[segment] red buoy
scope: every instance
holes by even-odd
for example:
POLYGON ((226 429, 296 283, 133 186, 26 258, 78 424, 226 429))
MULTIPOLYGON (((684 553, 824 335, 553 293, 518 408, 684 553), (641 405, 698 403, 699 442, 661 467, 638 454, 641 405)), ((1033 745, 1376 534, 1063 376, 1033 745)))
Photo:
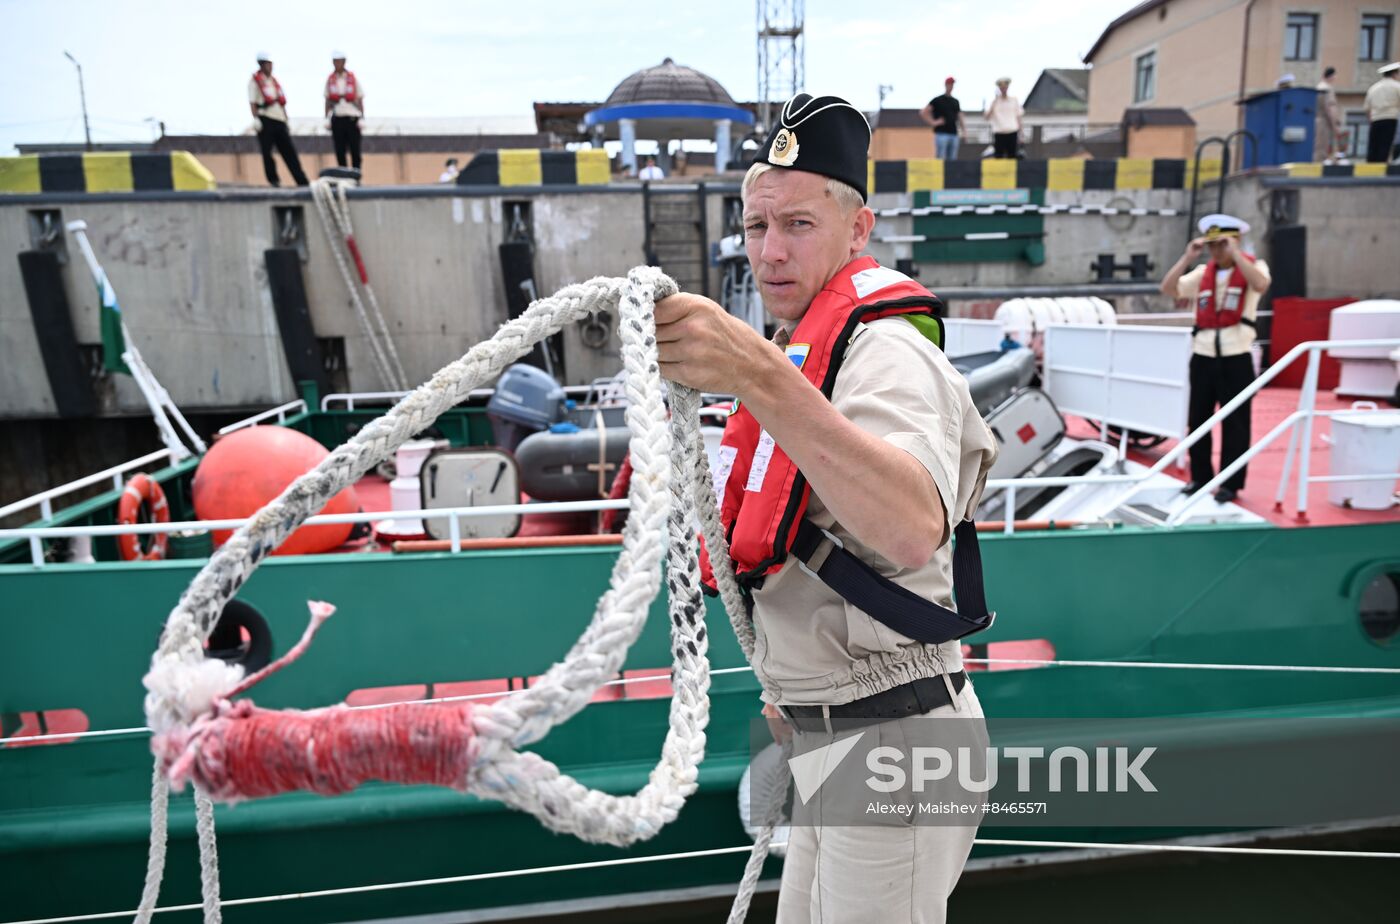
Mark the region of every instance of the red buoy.
MULTIPOLYGON (((321 444, 301 432, 280 426, 252 426, 229 434, 215 442, 198 466, 193 483, 193 501, 197 517, 204 520, 235 519, 251 516, 276 497, 298 477, 317 465, 330 454, 321 444)), ((312 554, 329 551, 343 544, 352 530, 352 523, 300 527, 271 554, 278 555, 312 554)), ((360 509, 353 487, 348 487, 329 500, 319 513, 328 514, 354 513, 360 509)), ((213 530, 213 542, 217 549, 233 534, 231 530, 213 530)))

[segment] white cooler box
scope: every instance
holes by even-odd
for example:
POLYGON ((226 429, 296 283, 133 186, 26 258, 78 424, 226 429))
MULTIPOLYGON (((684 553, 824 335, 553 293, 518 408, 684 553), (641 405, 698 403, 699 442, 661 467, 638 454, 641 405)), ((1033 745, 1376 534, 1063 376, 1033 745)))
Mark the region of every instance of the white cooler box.
POLYGON ((1036 388, 1027 388, 1019 391, 988 414, 986 420, 997 440, 1000 449, 998 457, 989 473, 988 478, 1014 478, 1029 470, 1055 447, 1066 434, 1063 418, 1048 395, 1036 388))

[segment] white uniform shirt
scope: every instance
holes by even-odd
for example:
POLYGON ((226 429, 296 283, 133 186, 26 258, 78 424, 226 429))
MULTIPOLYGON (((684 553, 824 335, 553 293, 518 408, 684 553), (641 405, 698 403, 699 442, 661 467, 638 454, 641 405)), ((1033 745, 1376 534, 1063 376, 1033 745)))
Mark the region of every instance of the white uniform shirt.
POLYGON ((256 79, 250 78, 248 89, 249 102, 259 106, 258 112, 261 116, 283 122, 288 122, 288 117, 284 107, 279 103, 275 102, 265 107, 261 106, 265 101, 264 97, 256 79))
MULTIPOLYGON (((331 116, 348 116, 358 118, 362 117, 363 113, 358 102, 364 99, 364 89, 363 82, 356 75, 356 102, 350 102, 343 97, 346 91, 347 77, 343 74, 328 81, 327 90, 333 89, 342 98, 334 103, 331 112, 331 116)), ((327 92, 327 99, 331 94, 327 92)))
POLYGON ((996 134, 1004 134, 1018 132, 1023 109, 1019 101, 1015 96, 1009 95, 1003 96, 998 92, 984 115, 990 122, 992 131, 996 134))

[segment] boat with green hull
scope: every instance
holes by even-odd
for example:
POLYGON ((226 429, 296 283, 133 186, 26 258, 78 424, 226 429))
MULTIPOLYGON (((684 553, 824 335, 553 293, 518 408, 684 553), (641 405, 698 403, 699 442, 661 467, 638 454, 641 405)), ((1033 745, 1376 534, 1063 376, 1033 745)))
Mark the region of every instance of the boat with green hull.
MULTIPOLYGON (((1400 685, 1386 673, 1144 669, 1141 664, 1332 665, 1400 669, 1396 616, 1375 603, 1377 589, 1400 587, 1400 520, 1288 530, 1263 521, 1156 527, 1106 523, 985 535, 982 549, 998 621, 967 650, 979 696, 989 716, 1101 720, 1128 728, 1132 719, 1201 717, 1203 748, 1210 748, 1207 719, 1243 718, 1266 730, 1309 717, 1400 717, 1400 685), (1017 643, 1044 653, 1021 664, 977 663, 1017 643)), ((676 821, 651 841, 623 850, 550 834, 528 815, 448 790, 373 783, 345 796, 285 795, 219 810, 221 880, 227 921, 350 921, 529 906, 582 907, 590 898, 646 895, 657 901, 692 890, 733 888, 749 841, 735 805, 760 693, 720 607, 712 600, 707 613, 714 674, 700 785, 676 821)), ((58 562, 53 539, 26 535, 0 543, 0 718, 0 869, 6 870, 2 919, 10 921, 120 912, 136 907, 150 832, 150 737, 144 728, 141 681, 166 615, 204 560, 120 561, 110 535, 93 538, 91 563, 58 562)), ((530 683, 573 645, 607 583, 618 550, 608 546, 471 548, 397 552, 370 542, 353 551, 269 558, 237 593, 238 602, 253 613, 225 658, 245 657, 264 625, 272 650, 285 651, 303 632, 307 598, 331 601, 339 610, 296 668, 276 674, 258 688, 258 704, 276 709, 504 694, 530 683)), ((665 605, 657 602, 616 683, 533 748, 590 787, 624 795, 643 786, 666 731, 671 657, 665 605)), ((161 919, 195 920, 199 900, 193 805, 187 793, 173 802, 169 860, 161 906, 194 905, 161 919)), ((261 421, 299 430, 331 448, 379 414, 377 409, 324 410, 312 400, 261 421)), ((121 492, 114 487, 35 524, 53 531, 113 525, 121 492)), ((191 487, 198 460, 191 458, 150 472, 170 501, 173 520, 194 520, 191 487)), ((459 446, 493 441, 484 407, 449 411, 433 435, 459 446)), ((1121 827, 1093 832, 1019 831, 1031 839, 1120 841, 1198 833, 1121 827)), ((1032 848, 981 845, 973 858, 1027 854, 1032 848)), ((764 872, 771 882, 782 866, 773 858, 764 872)), ((999 827, 996 838, 1015 839, 1018 831, 999 827)))

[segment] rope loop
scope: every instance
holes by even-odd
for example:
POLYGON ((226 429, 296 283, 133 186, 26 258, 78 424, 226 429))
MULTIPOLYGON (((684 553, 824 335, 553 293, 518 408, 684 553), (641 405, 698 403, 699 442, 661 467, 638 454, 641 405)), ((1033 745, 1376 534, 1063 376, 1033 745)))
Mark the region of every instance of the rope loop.
MULTIPOLYGON (((696 786, 709 715, 709 668, 695 524, 698 518, 711 551, 724 603, 746 656, 753 654, 753 636, 727 554, 699 425, 700 394, 672 382, 668 415, 656 351, 654 302, 678 291, 674 282, 654 267, 637 267, 624 279, 598 277, 540 299, 357 433, 255 514, 210 558, 171 611, 147 677, 146 715, 160 746, 153 797, 152 851, 142 909, 153 906, 162 874, 164 805, 170 778, 193 777, 199 802, 247 793, 230 781, 227 742, 239 737, 228 722, 276 722, 245 700, 231 706, 227 700, 246 683, 237 669, 203 656, 203 646, 226 604, 270 552, 333 496, 391 455, 397 448, 554 332, 605 310, 617 310, 633 474, 628 489, 630 512, 610 582, 575 645, 530 688, 486 706, 457 710, 438 726, 471 741, 461 756, 432 763, 433 780, 530 812, 548 828, 592 842, 624 846, 649 838, 674 819, 696 786), (657 765, 639 793, 621 797, 588 788, 533 752, 521 750, 585 707, 597 689, 618 674, 660 589, 664 536, 674 670, 668 729, 657 765), (216 742, 217 755, 200 753, 206 742, 216 742)), ((199 830, 208 922, 217 919, 217 869, 211 807, 199 830)), ((281 777, 322 781, 333 792, 354 786, 361 778, 340 768, 297 764, 281 777)), ((335 217, 336 199, 318 190, 317 205, 335 217)), ((325 721, 343 723, 341 714, 326 709, 325 721)), ((301 737, 315 734, 299 715, 301 737)), ((354 734, 337 723, 338 735, 354 734)))

